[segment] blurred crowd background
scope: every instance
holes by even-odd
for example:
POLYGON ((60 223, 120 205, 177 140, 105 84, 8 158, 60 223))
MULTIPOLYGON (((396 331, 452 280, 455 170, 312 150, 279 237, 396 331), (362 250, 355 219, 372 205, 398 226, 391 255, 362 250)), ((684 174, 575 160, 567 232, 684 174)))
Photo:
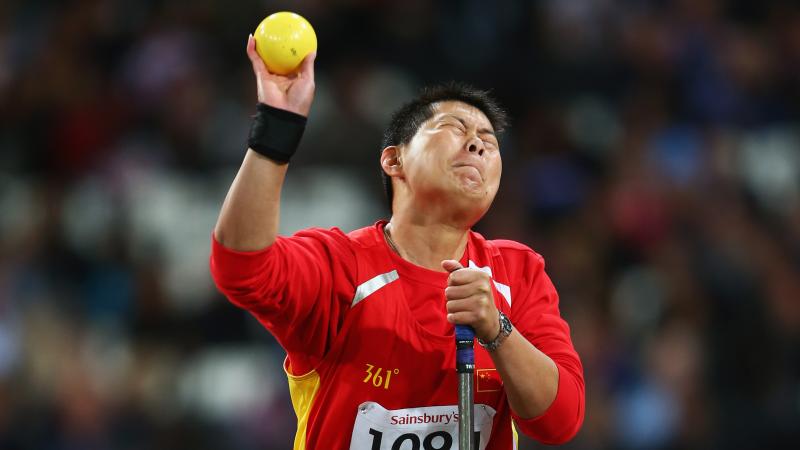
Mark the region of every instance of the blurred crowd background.
MULTIPOLYGON (((318 34, 317 93, 305 138, 284 190, 283 233, 314 225, 353 230, 387 216, 378 171, 379 142, 390 113, 424 84, 455 79, 493 90, 514 119, 501 141, 505 169, 501 190, 492 210, 477 228, 487 237, 516 239, 541 252, 561 296, 561 306, 586 369, 587 421, 569 449, 702 449, 800 448, 800 4, 795 1, 648 0, 248 1, 3 0, 0 4, 0 449, 290 449, 296 425, 281 364, 284 353, 264 329, 215 291, 207 267, 211 231, 224 195, 242 159, 255 97, 254 79, 245 53, 246 37, 268 13, 289 9, 308 17, 318 34)), ((541 447, 524 439, 522 449, 541 447)))

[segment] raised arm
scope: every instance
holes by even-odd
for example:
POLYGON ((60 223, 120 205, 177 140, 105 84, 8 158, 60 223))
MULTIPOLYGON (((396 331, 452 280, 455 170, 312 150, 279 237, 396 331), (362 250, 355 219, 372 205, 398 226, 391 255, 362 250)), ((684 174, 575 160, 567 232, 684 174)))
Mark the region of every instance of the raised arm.
MULTIPOLYGON (((219 243, 230 249, 240 251, 250 251, 263 249, 275 243, 279 226, 280 196, 288 164, 274 160, 259 153, 250 148, 227 194, 214 230, 214 236, 219 243)), ((315 89, 314 78, 314 61, 316 54, 312 53, 305 58, 298 73, 287 76, 276 75, 269 72, 255 49, 255 39, 250 35, 247 44, 247 54, 252 64, 257 83, 257 102, 305 117, 307 117, 312 103, 315 89)))

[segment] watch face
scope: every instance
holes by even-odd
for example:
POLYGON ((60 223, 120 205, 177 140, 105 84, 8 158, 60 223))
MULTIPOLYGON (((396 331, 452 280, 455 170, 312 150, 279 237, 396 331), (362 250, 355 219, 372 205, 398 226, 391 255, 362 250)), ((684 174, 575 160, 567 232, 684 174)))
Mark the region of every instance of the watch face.
POLYGON ((508 318, 505 314, 501 314, 501 325, 502 331, 509 332, 511 332, 512 328, 512 324, 508 318))

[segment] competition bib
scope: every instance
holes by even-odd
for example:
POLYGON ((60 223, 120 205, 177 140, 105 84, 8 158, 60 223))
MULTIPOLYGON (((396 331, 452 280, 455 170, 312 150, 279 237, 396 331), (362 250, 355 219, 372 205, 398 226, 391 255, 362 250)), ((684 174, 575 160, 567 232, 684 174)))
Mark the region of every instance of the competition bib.
MULTIPOLYGON (((374 402, 363 402, 358 408, 349 450, 458 450, 458 425, 459 415, 457 406, 438 406, 388 410, 374 402)), ((493 408, 482 404, 475 404, 473 423, 477 450, 485 450, 491 433, 493 418, 496 412, 493 408)))

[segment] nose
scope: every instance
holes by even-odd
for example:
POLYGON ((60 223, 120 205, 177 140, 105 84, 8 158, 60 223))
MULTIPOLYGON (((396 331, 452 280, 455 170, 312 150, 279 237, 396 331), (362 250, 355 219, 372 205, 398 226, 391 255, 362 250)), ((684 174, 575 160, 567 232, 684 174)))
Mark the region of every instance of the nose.
POLYGON ((476 153, 480 156, 482 156, 484 152, 485 148, 483 141, 477 137, 473 137, 467 144, 467 150, 472 153, 476 153))

